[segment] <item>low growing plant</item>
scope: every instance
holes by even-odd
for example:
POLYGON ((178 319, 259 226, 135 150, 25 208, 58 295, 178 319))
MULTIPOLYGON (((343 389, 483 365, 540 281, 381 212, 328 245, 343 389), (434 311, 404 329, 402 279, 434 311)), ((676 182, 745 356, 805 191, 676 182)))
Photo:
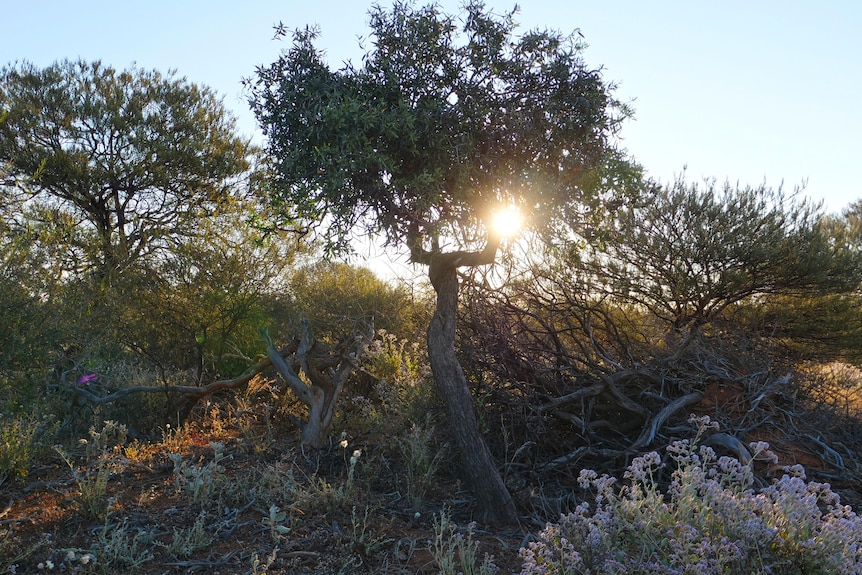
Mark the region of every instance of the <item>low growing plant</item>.
POLYGON ((144 564, 154 559, 153 551, 158 544, 154 533, 144 529, 130 527, 128 517, 119 522, 112 522, 106 517, 104 523, 95 533, 95 540, 89 549, 71 548, 57 551, 63 555, 56 556, 54 561, 45 561, 39 565, 40 572, 43 570, 52 571, 56 565, 60 571, 70 570, 75 573, 82 573, 104 575, 112 575, 118 573, 138 573, 144 564))
POLYGON ((81 510, 88 518, 101 519, 106 517, 111 505, 108 495, 108 483, 112 475, 122 470, 127 462, 123 452, 123 446, 126 440, 126 427, 113 421, 106 421, 100 431, 92 427, 89 432, 89 439, 81 439, 80 444, 85 448, 85 460, 83 466, 78 467, 72 457, 59 447, 54 448, 69 467, 79 490, 78 503, 81 510))
POLYGON ((349 537, 349 547, 351 551, 358 553, 364 557, 371 557, 377 554, 394 540, 388 538, 377 536, 372 526, 373 521, 370 519, 371 509, 366 505, 363 513, 357 512, 357 507, 353 506, 351 514, 351 524, 352 528, 349 537))
MULTIPOLYGON (((617 489, 617 479, 583 469, 578 480, 583 488, 595 490, 595 505, 581 504, 574 513, 563 515, 558 523, 548 524, 538 540, 521 549, 522 563, 521 575, 555 574, 700 575, 738 573, 765 575, 839 575, 862 574, 862 521, 825 483, 807 482, 801 465, 785 469, 785 474, 764 489, 755 490, 751 463, 744 465, 732 457, 717 457, 711 448, 697 444, 711 424, 708 418, 695 418, 698 429, 695 439, 675 442, 666 450, 674 468, 666 494, 659 489, 657 476, 663 462, 655 451, 635 459, 624 475, 625 482, 617 489)), ((751 444, 755 457, 776 459, 766 443, 751 444)))
POLYGON ((211 443, 210 447, 214 450, 214 458, 204 465, 191 463, 183 458, 180 453, 171 453, 169 456, 174 466, 175 485, 178 491, 184 491, 191 494, 193 502, 207 501, 214 493, 218 485, 224 478, 224 469, 221 463, 226 457, 224 443, 211 443))
POLYGON ((411 506, 415 508, 420 506, 428 490, 434 485, 436 473, 441 463, 443 451, 434 447, 433 437, 434 427, 427 421, 425 426, 414 425, 404 434, 397 439, 399 449, 406 464, 407 495, 411 506))
POLYGON ((49 415, 39 416, 30 414, 0 413, 0 486, 9 478, 24 480, 27 476, 31 466, 46 450, 50 451, 50 440, 53 436, 57 427, 56 419, 49 415))
POLYGON ((451 516, 448 510, 444 509, 439 516, 434 515, 434 538, 431 542, 431 551, 439 571, 440 575, 493 575, 499 571, 498 567, 493 563, 493 557, 486 554, 483 559, 479 560, 478 552, 479 542, 473 539, 476 523, 469 523, 465 532, 460 532, 457 525, 451 520, 451 516))
POLYGON ((269 508, 267 513, 262 517, 261 522, 269 531, 272 538, 276 543, 280 542, 283 537, 290 533, 291 529, 286 523, 288 520, 288 514, 273 503, 269 508))
POLYGON ((327 481, 325 477, 314 474, 308 477, 296 494, 295 504, 298 508, 317 511, 331 511, 343 509, 353 504, 360 496, 360 490, 357 481, 356 474, 362 454, 361 449, 354 449, 349 457, 348 441, 343 438, 340 444, 344 451, 347 467, 345 481, 339 483, 327 481))
POLYGON ((173 536, 170 542, 165 547, 168 552, 175 558, 187 558, 200 549, 204 549, 211 545, 217 536, 207 527, 212 522, 212 518, 207 515, 206 511, 201 511, 197 517, 193 525, 187 529, 173 529, 173 536))

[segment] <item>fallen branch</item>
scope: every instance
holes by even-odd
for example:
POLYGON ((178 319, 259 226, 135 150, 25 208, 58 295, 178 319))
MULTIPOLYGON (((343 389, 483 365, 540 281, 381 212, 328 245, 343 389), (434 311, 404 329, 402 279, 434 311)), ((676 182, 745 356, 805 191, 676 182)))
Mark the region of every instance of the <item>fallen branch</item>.
POLYGON ((749 465, 752 460, 751 453, 742 441, 735 437, 726 433, 715 433, 704 440, 702 444, 711 447, 721 447, 733 453, 738 461, 743 465, 749 465))
POLYGON ((658 431, 670 416, 683 408, 700 402, 704 396, 703 392, 696 391, 680 397, 675 400, 663 408, 650 422, 644 429, 636 441, 629 447, 629 451, 636 451, 649 446, 653 442, 658 431))
POLYGON ((550 409, 555 409, 565 404, 575 402, 583 399, 601 394, 607 387, 605 381, 598 381, 592 385, 554 399, 535 409, 540 413, 550 409))
POLYGON ((264 370, 272 365, 271 359, 267 357, 254 365, 241 375, 235 378, 216 381, 204 386, 134 386, 122 389, 105 396, 99 396, 83 387, 77 387, 75 391, 93 405, 100 405, 116 401, 126 396, 136 393, 174 393, 184 395, 193 400, 197 400, 222 390, 236 389, 247 383, 264 370))

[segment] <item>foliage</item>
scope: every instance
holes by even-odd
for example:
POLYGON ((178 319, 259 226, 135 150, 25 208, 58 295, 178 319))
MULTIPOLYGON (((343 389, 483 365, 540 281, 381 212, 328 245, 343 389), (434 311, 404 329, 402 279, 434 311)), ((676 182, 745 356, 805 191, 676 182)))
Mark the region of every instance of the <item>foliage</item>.
POLYGON ((100 430, 90 428, 89 439, 81 439, 80 443, 85 449, 84 465, 76 466, 74 459, 59 447, 54 448, 70 468, 79 492, 77 502, 84 516, 91 519, 107 518, 112 503, 108 495, 108 483, 111 477, 123 469, 127 461, 123 453, 123 445, 126 440, 127 428, 112 421, 106 421, 100 430))
POLYGON ((221 376, 234 376, 246 369, 250 358, 264 350, 257 333, 269 323, 274 304, 273 299, 282 286, 283 274, 292 260, 294 251, 290 245, 278 242, 261 242, 243 224, 245 210, 235 210, 199 223, 195 237, 180 243, 156 264, 137 270, 128 270, 105 295, 104 307, 109 310, 117 338, 163 372, 187 370, 192 383, 201 385, 221 376))
MULTIPOLYGON (((672 443, 667 450, 672 481, 664 494, 658 481, 664 467, 661 456, 655 452, 636 458, 625 473, 626 483, 617 491, 615 478, 582 469, 579 480, 583 488, 595 489, 595 508, 584 502, 576 512, 562 516, 558 523, 548 524, 538 539, 521 551, 524 562, 521 575, 553 572, 568 575, 601 572, 635 574, 677 573, 837 574, 862 573, 862 520, 848 507, 843 505, 827 483, 806 482, 801 467, 786 468, 786 473, 766 488, 755 490, 752 463, 745 465, 732 457, 718 457, 710 447, 697 445, 711 424, 708 418, 699 418, 696 438, 672 443)), ((755 456, 777 461, 764 442, 751 445, 755 456)))
POLYGON ((353 330, 355 322, 371 319, 376 329, 411 331, 415 318, 421 308, 404 288, 391 285, 378 277, 369 269, 338 262, 319 261, 294 269, 288 274, 287 283, 288 296, 285 307, 286 316, 283 320, 294 331, 302 319, 307 319, 317 335, 325 341, 337 341, 353 330))
POLYGON ((431 374, 426 354, 420 344, 403 339, 394 334, 381 329, 372 341, 362 359, 362 372, 372 380, 372 387, 362 390, 380 400, 380 413, 376 415, 370 412, 363 413, 363 417, 382 419, 381 431, 399 433, 412 425, 424 426, 428 421, 429 413, 439 402, 439 398, 434 397, 434 389, 428 385, 431 374))
POLYGON ((63 260, 77 265, 71 271, 90 268, 105 276, 168 246, 174 238, 190 235, 198 219, 212 213, 227 197, 235 179, 249 168, 249 144, 234 134, 235 122, 212 92, 181 79, 135 68, 121 72, 100 63, 66 60, 40 70, 30 63, 0 69, 0 159, 10 168, 2 186, 11 186, 31 200, 35 221, 51 229, 60 223, 76 233, 68 236, 66 248, 73 255, 63 260))
POLYGON ((0 486, 8 480, 23 480, 28 476, 31 465, 38 461, 48 450, 48 445, 53 437, 57 426, 56 420, 49 414, 40 415, 41 405, 29 414, 17 413, 6 406, 4 412, 0 412, 0 486))
POLYGON ((435 450, 433 441, 434 427, 426 423, 422 426, 415 424, 398 439, 399 450, 406 464, 405 476, 407 497, 412 507, 417 508, 421 505, 431 487, 437 482, 435 476, 441 464, 443 452, 435 450))
MULTIPOLYGON (((0 336, 0 388, 16 401, 31 400, 44 391, 59 403, 64 430, 74 432, 69 422, 90 417, 81 410, 82 391, 123 388, 131 383, 117 366, 151 377, 147 382, 203 384, 220 375, 240 373, 263 347, 256 334, 267 323, 274 287, 294 248, 262 237, 249 226, 249 214, 261 212, 252 194, 261 181, 252 171, 253 148, 235 133, 235 122, 214 92, 175 76, 134 68, 122 72, 98 63, 62 61, 43 69, 25 63, 0 69, 0 264, 0 321, 12 328, 0 336), (98 385, 78 390, 74 380, 82 375, 98 376, 98 385)), ((170 409, 140 410, 152 419, 161 420, 170 409)))
MULTIPOLYGON (((18 215, 25 209, 20 199, 15 197, 0 183, 0 325, 5 327, 0 333, 0 396, 10 403, 33 401, 34 381, 40 378, 44 365, 53 359, 53 354, 63 340, 64 333, 62 315, 55 301, 61 297, 61 284, 57 267, 38 242, 39 235, 36 230, 21 224, 18 215)), ((2 161, 0 161, 0 182, 3 178, 2 161)))
POLYGON ((789 356, 803 358, 815 357, 823 361, 843 359, 855 363, 862 363, 862 311, 858 291, 836 294, 820 294, 812 293, 796 296, 778 296, 746 306, 735 315, 753 332, 769 333, 784 342, 789 356))
POLYGON ((90 551, 92 561, 97 573, 108 575, 122 570, 134 572, 139 571, 144 564, 153 560, 154 556, 153 551, 156 546, 156 536, 154 532, 139 528, 134 528, 129 524, 129 518, 123 518, 121 522, 111 523, 106 516, 104 524, 96 531, 96 540, 90 551))
MULTIPOLYGON (((424 238, 440 249, 434 238, 445 237, 463 244, 498 205, 516 204, 538 227, 578 210, 579 202, 593 199, 598 192, 622 189, 635 171, 611 148, 610 141, 628 110, 611 96, 613 87, 602 80, 600 70, 588 67, 580 56, 584 47, 575 33, 568 36, 546 31, 529 31, 515 38, 514 12, 498 17, 478 2, 467 3, 460 17, 443 14, 435 4, 420 8, 398 1, 389 11, 377 5, 371 9, 369 45, 360 68, 349 63, 339 70, 331 71, 321 50, 313 46, 319 31, 310 28, 294 30, 290 48, 271 66, 258 68, 256 78, 248 80, 252 107, 267 136, 277 182, 277 204, 312 225, 323 224, 328 247, 341 250, 359 226, 371 233, 382 231, 389 242, 417 246, 424 238), (617 164, 613 186, 607 166, 617 164)), ((290 33, 281 27, 278 36, 290 33)))
POLYGON ((848 204, 838 215, 831 215, 825 216, 822 220, 822 225, 825 232, 834 241, 837 246, 845 247, 847 250, 858 252, 862 250, 862 198, 848 204))
POLYGON ((195 551, 206 548, 215 541, 216 535, 208 531, 210 518, 207 515, 206 511, 201 511, 190 528, 183 530, 173 529, 173 536, 170 542, 166 545, 166 549, 172 556, 180 558, 186 558, 192 555, 195 551))
POLYGON ((290 532, 290 528, 284 524, 288 514, 273 503, 269 508, 267 514, 263 516, 261 523, 268 528, 271 536, 275 542, 279 542, 281 538, 290 532))
POLYGON ((703 187, 680 180, 668 187, 657 188, 618 211, 589 247, 577 245, 565 257, 570 264, 578 265, 588 277, 586 288, 595 293, 640 306, 676 329, 704 324, 727 307, 753 296, 805 293, 818 290, 851 288, 856 280, 859 259, 832 243, 822 231, 817 206, 767 187, 737 188, 727 184, 720 188, 708 180, 703 187))
MULTIPOLYGON (((836 468, 815 469, 816 478, 855 477, 856 472, 845 462, 856 458, 851 446, 858 440, 859 429, 846 405, 853 397, 854 389, 803 374, 798 359, 831 358, 832 344, 826 343, 814 354, 800 354, 784 330, 776 332, 772 324, 755 325, 753 309, 774 309, 787 299, 772 297, 729 307, 699 328, 668 333, 668 325, 644 311, 593 295, 582 285, 580 277, 560 262, 559 267, 536 265, 534 275, 522 275, 518 282, 495 291, 483 284, 470 286, 459 342, 462 361, 478 392, 492 399, 484 404, 492 426, 505 430, 505 440, 492 444, 497 453, 515 454, 506 458, 510 481, 529 485, 553 469, 565 475, 574 463, 615 474, 629 457, 680 438, 679 416, 689 410, 712 414, 724 427, 756 434, 786 453, 810 452, 836 468)), ((542 481, 543 491, 533 500, 545 519, 571 508, 565 480, 542 481)))
POLYGON ((468 524, 464 532, 459 532, 458 527, 452 520, 450 512, 444 508, 439 515, 434 517, 434 538, 431 544, 431 550, 440 575, 492 575, 498 572, 498 568, 493 562, 493 558, 487 555, 480 562, 478 556, 479 542, 473 539, 474 531, 476 527, 475 523, 468 524))
MULTIPOLYGON (((283 212, 320 232, 327 251, 344 251, 358 230, 384 238, 387 243, 409 248, 412 262, 429 266, 429 278, 439 299, 427 335, 430 362, 455 432, 465 480, 479 498, 480 516, 492 522, 515 523, 516 509, 480 433, 466 379, 454 353, 458 285, 457 268, 492 264, 503 237, 486 225, 496 209, 516 207, 538 229, 549 233, 557 222, 584 215, 608 196, 631 193, 641 173, 613 145, 613 138, 628 110, 612 97, 613 87, 583 61, 577 36, 545 31, 528 32, 515 37, 514 11, 499 17, 479 2, 466 3, 460 17, 443 14, 436 4, 420 8, 398 1, 388 10, 376 5, 370 12, 371 37, 361 68, 350 63, 333 72, 314 43, 318 31, 309 28, 293 31, 293 44, 270 67, 258 67, 256 80, 249 80, 251 106, 268 139, 275 180, 273 201, 283 212)), ((276 35, 285 36, 289 31, 280 26, 276 35)))
POLYGON ((374 7, 364 61, 331 70, 311 29, 295 31, 289 49, 251 84, 253 106, 270 139, 269 174, 250 168, 251 150, 213 93, 170 75, 65 61, 40 71, 28 64, 0 71, 0 283, 0 337, 0 482, 11 494, 0 509, 0 569, 114 572, 196 569, 309 572, 412 573, 421 570, 486 575, 514 556, 480 559, 479 544, 518 548, 505 531, 489 537, 467 518, 494 519, 449 476, 449 439, 438 424, 442 401, 458 402, 481 415, 483 437, 504 460, 505 486, 519 491, 516 519, 554 520, 523 553, 522 573, 859 573, 860 521, 827 484, 806 481, 797 467, 768 485, 755 471, 776 469, 764 444, 752 443, 753 463, 718 456, 711 447, 735 445, 727 433, 674 441, 688 430, 678 416, 686 406, 711 414, 742 437, 768 438, 776 451, 819 458, 813 477, 833 477, 842 497, 858 483, 859 371, 848 364, 827 374, 820 359, 856 360, 859 353, 859 258, 862 248, 862 201, 829 218, 795 192, 682 181, 645 191, 637 167, 612 145, 628 109, 613 97, 614 87, 584 63, 579 37, 535 30, 516 36, 515 12, 497 15, 470 1, 459 16, 398 1, 391 9, 374 7), (123 447, 124 421, 150 433, 179 396, 161 388, 188 383, 193 390, 263 363, 262 326, 293 335, 306 318, 314 329, 279 348, 298 389, 318 392, 334 411, 333 380, 309 375, 302 363, 325 375, 355 366, 334 446, 325 432, 317 449, 302 448, 284 433, 283 415, 296 408, 283 383, 261 367, 241 398, 212 395, 200 425, 181 425, 162 442, 123 447), (406 287, 384 283, 366 268, 312 259, 344 248, 355 231, 407 246, 441 293, 440 267, 451 273, 449 311, 457 309, 459 270, 472 265, 461 332, 444 342, 461 360, 444 378, 466 369, 465 394, 436 394, 428 385, 431 348, 413 343, 430 308, 406 287), (498 241, 486 225, 491 207, 518 205, 537 234, 507 245, 504 273, 482 267, 497 260, 498 241), (325 243, 298 264, 303 247, 286 241, 269 210, 320 230, 325 243), (69 471, 45 458, 58 430, 75 438, 93 424, 86 441, 63 452, 69 471), (355 323, 370 317, 381 330, 363 354, 348 351, 355 323), (77 502, 80 517, 102 519, 101 529, 82 529, 69 506, 53 504, 57 495, 77 502), (92 401, 136 387, 159 391, 108 405, 92 401), (587 467, 579 481, 594 499, 584 504, 571 469, 587 467), (458 507, 459 530, 445 502, 458 507), (426 538, 430 555, 413 553, 426 538))
POLYGON ((205 464, 199 464, 191 463, 178 453, 173 453, 169 456, 173 464, 173 470, 176 490, 185 492, 191 495, 192 501, 208 505, 212 504, 211 498, 224 480, 224 468, 222 463, 227 457, 224 452, 225 446, 221 443, 211 443, 210 446, 214 453, 213 459, 205 464))

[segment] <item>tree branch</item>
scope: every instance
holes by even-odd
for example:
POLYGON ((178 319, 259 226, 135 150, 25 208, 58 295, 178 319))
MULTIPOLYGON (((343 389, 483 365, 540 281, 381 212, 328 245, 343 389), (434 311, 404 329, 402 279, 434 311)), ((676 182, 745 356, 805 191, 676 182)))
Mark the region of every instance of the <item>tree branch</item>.
POLYGON ((197 400, 222 390, 238 388, 247 383, 265 369, 271 366, 272 362, 270 358, 265 358, 254 365, 241 375, 235 378, 215 381, 205 386, 136 386, 125 388, 105 396, 99 396, 80 386, 75 391, 81 395, 90 403, 94 405, 100 405, 113 402, 133 393, 176 393, 186 395, 197 400))
MULTIPOLYGON (((272 365, 283 376, 291 390, 300 400, 307 405, 311 405, 312 401, 312 393, 309 387, 297 374, 275 347, 267 330, 263 330, 263 335, 266 345, 268 355, 272 365)), ((303 347, 301 342, 300 347, 303 347)), ((299 349, 297 352, 299 356, 299 349)))

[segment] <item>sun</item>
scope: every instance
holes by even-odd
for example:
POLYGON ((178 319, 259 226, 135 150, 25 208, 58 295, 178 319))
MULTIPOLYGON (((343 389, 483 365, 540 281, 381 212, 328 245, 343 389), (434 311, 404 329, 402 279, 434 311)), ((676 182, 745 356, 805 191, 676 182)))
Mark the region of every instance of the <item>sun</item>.
POLYGON ((492 230, 501 237, 510 238, 518 234, 523 224, 523 216, 517 207, 511 205, 495 210, 492 216, 491 223, 492 230))

